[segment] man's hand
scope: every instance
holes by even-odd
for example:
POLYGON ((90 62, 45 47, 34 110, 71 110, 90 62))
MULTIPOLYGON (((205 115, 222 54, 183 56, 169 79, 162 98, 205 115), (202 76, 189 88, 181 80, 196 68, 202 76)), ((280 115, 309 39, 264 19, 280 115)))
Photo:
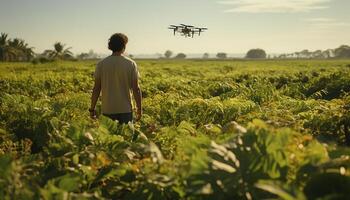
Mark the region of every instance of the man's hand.
POLYGON ((90 118, 93 119, 97 119, 96 110, 94 109, 89 109, 90 114, 90 118))
POLYGON ((142 114, 142 110, 141 109, 137 109, 136 115, 136 119, 134 120, 139 121, 141 118, 142 114))

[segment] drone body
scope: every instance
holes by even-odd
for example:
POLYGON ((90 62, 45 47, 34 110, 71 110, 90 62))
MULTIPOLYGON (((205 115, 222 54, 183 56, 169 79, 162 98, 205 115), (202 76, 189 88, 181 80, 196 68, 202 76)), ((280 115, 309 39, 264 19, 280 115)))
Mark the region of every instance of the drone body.
POLYGON ((205 30, 209 30, 207 28, 203 28, 195 27, 191 25, 190 25, 181 24, 177 26, 175 25, 170 25, 169 29, 173 30, 173 34, 176 35, 176 32, 180 33, 183 36, 187 37, 191 37, 193 38, 195 34, 198 34, 199 37, 202 31, 203 33, 205 30))

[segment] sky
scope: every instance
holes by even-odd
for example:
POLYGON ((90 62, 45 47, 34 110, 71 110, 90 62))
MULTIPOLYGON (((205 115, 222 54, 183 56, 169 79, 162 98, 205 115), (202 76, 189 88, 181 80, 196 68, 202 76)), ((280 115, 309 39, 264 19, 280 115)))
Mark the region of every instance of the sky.
POLYGON ((219 52, 232 53, 244 53, 253 48, 262 48, 268 53, 289 53, 306 49, 312 50, 334 48, 344 44, 350 45, 350 0, 344 0, 146 0, 25 0, 0 0, 0 32, 8 33, 11 38, 23 38, 38 54, 46 49, 52 49, 55 42, 62 42, 76 54, 92 50, 98 53, 109 54, 107 47, 107 41, 111 34, 118 32, 124 33, 130 38, 126 51, 130 54, 163 54, 168 49, 176 53, 215 53, 219 52), (177 25, 181 23, 202 27, 207 27, 208 31, 195 38, 186 38, 178 35, 173 36, 172 31, 166 28, 171 24, 177 25))

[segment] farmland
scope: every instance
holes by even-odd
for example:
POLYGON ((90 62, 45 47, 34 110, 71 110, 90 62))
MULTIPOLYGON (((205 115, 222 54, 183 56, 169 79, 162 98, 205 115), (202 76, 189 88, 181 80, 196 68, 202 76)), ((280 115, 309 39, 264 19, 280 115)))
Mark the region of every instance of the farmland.
POLYGON ((249 199, 349 199, 350 179, 350 60, 265 60, 257 61, 207 60, 165 60, 137 60, 141 77, 140 83, 143 96, 143 115, 141 121, 128 125, 120 125, 102 116, 95 120, 90 119, 88 111, 96 61, 82 61, 76 62, 60 61, 43 64, 19 63, 0 63, 0 199, 249 199))

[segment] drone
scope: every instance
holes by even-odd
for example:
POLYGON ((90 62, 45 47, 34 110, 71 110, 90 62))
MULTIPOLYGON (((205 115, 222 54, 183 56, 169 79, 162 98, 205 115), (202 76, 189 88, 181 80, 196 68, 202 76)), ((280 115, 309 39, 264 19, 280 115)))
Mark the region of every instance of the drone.
POLYGON ((190 25, 182 24, 178 25, 171 25, 167 28, 173 30, 173 34, 176 35, 176 32, 180 33, 182 37, 183 36, 187 37, 191 37, 193 38, 195 34, 198 34, 199 37, 202 31, 203 33, 205 30, 209 30, 206 28, 201 28, 190 25))

